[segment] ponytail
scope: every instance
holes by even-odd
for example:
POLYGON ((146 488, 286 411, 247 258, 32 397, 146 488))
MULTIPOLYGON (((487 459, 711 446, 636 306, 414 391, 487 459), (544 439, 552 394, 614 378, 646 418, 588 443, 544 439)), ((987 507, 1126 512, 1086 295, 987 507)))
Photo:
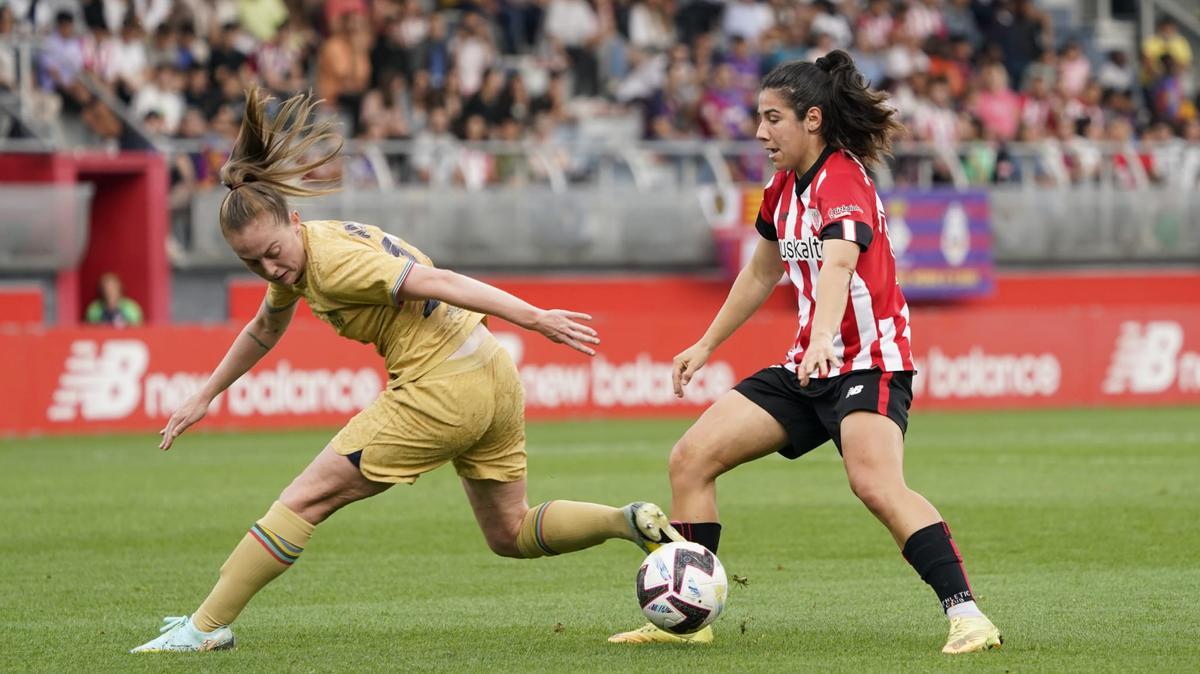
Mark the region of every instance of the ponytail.
POLYGON ((267 117, 267 108, 272 99, 255 87, 247 91, 245 112, 231 156, 220 172, 220 180, 230 191, 222 202, 219 212, 219 220, 223 231, 237 231, 262 212, 272 212, 282 223, 288 219, 286 196, 309 197, 337 191, 334 187, 319 188, 298 183, 306 174, 335 160, 341 151, 342 142, 331 120, 311 121, 317 102, 310 94, 297 94, 284 102, 273 119, 267 117), (307 156, 313 149, 323 145, 327 146, 311 158, 307 156))
POLYGON ((892 137, 902 129, 894 108, 887 104, 887 94, 870 89, 849 55, 841 50, 835 50, 813 62, 794 61, 777 66, 763 79, 762 88, 777 90, 789 101, 798 119, 802 119, 812 106, 822 110, 821 136, 828 145, 847 150, 869 165, 878 163, 890 153, 892 137))

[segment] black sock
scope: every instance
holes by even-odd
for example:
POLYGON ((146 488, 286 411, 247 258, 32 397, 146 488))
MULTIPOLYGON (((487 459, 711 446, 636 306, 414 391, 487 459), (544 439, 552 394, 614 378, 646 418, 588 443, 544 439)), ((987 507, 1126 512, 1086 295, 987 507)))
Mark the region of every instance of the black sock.
POLYGON ((940 600, 944 611, 955 605, 974 600, 960 556, 945 522, 937 522, 914 532, 905 543, 902 551, 903 555, 924 581, 932 587, 940 600))
POLYGON ((717 553, 721 531, 721 524, 714 522, 695 523, 685 522, 671 522, 678 532, 689 541, 698 543, 706 548, 714 554, 717 553))

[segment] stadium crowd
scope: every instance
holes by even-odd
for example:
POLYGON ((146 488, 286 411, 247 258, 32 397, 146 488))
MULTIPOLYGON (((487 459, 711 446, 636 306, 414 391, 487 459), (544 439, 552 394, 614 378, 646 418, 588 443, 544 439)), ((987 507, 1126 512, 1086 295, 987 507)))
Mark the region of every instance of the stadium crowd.
MULTIPOLYGON (((1082 182, 1114 168, 1125 182, 1162 180, 1163 154, 1200 140, 1190 47, 1173 22, 1164 19, 1134 53, 1093 54, 1067 30, 1057 30, 1033 0, 526 0, 73 0, 62 2, 10 0, 0 7, 0 44, 22 34, 40 36, 36 65, 44 115, 78 115, 94 133, 124 147, 138 147, 137 139, 97 98, 97 88, 123 103, 152 135, 183 140, 181 147, 199 148, 172 161, 175 183, 190 189, 212 185, 239 120, 245 88, 256 83, 283 96, 312 87, 356 140, 409 139, 414 145, 408 164, 411 179, 478 186, 512 179, 523 171, 517 160, 483 152, 438 161, 464 140, 527 141, 545 148, 574 137, 582 121, 618 116, 639 121, 633 139, 752 139, 758 80, 772 66, 791 59, 814 59, 835 48, 847 49, 874 86, 889 90, 912 140, 949 149, 954 171, 939 163, 937 179, 959 170, 971 184, 1019 179, 1023 164, 1005 160, 1010 143, 1035 143, 1037 179, 1082 182), (1123 147, 1139 140, 1158 141, 1107 161, 1098 141, 1123 147)), ((385 159, 369 151, 342 169, 362 183, 381 182, 385 159)), ((0 48, 0 88, 15 86, 15 51, 0 48)))

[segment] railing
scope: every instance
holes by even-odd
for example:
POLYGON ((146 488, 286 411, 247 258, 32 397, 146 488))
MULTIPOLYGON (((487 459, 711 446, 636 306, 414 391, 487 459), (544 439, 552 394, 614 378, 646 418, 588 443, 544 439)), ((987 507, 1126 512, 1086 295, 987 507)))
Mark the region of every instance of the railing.
MULTIPOLYGON (((376 224, 417 244, 441 264, 472 269, 707 269, 715 266, 718 255, 710 229, 721 222, 750 220, 770 170, 754 143, 547 143, 466 145, 448 140, 440 144, 393 142, 347 145, 341 170, 342 191, 319 199, 294 201, 304 218, 354 220, 376 224)), ((947 148, 905 145, 875 174, 882 193, 910 189, 972 189, 988 191, 996 259, 1009 264, 1195 262, 1200 260, 1200 198, 1195 196, 1200 166, 1200 146, 1177 143, 1142 147, 1050 142, 1031 146, 1009 146, 1002 157, 986 146, 947 148), (1004 181, 979 184, 979 165, 1001 165, 1004 181)), ((0 191, 0 208, 6 215, 0 253, 5 269, 62 268, 77 256, 79 237, 66 252, 28 246, 61 240, 62 223, 81 221, 63 216, 53 226, 42 223, 52 210, 31 208, 30 203, 57 203, 57 197, 31 202, 29 189, 0 191)), ((178 269, 236 269, 240 264, 223 240, 217 226, 217 210, 227 191, 219 187, 184 191, 172 213, 172 262, 178 269)), ((172 147, 173 159, 192 152, 217 152, 213 166, 223 161, 223 150, 177 144, 172 147)))

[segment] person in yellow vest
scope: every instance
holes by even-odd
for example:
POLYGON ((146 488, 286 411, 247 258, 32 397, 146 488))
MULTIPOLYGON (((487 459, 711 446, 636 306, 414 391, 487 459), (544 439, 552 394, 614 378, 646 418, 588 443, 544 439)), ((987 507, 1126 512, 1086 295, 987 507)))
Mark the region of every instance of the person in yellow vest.
POLYGON ((143 314, 140 306, 134 299, 124 296, 121 279, 114 273, 108 272, 101 275, 98 284, 98 297, 89 304, 85 313, 85 321, 90 324, 119 327, 140 326, 143 322, 143 314))
POLYGON ((1162 57, 1167 54, 1186 71, 1190 68, 1193 56, 1190 45, 1186 38, 1179 33, 1177 23, 1171 17, 1163 17, 1157 23, 1155 33, 1145 38, 1142 43, 1143 71, 1143 84, 1148 84, 1162 74, 1162 57))
POLYGON ((162 431, 161 449, 169 449, 180 434, 203 417, 215 396, 230 386, 281 340, 300 298, 342 337, 373 345, 388 367, 388 386, 371 405, 354 416, 253 525, 220 569, 219 581, 192 615, 166 619, 161 635, 132 652, 207 651, 234 647, 231 625, 252 597, 297 560, 317 525, 345 505, 381 493, 397 483, 409 484, 445 463, 453 463, 490 550, 503 557, 532 558, 581 550, 615 538, 630 540, 647 552, 670 540, 682 540, 657 505, 637 501, 622 508, 562 500, 527 506, 524 407, 520 377, 512 360, 485 326, 485 315, 493 315, 591 356, 599 340, 583 312, 537 308, 506 292, 455 272, 438 268, 414 246, 373 226, 345 221, 304 221, 288 207, 286 196, 310 196, 324 191, 294 183, 335 158, 341 150, 330 122, 309 123, 317 102, 306 94, 289 98, 272 120, 267 117, 267 99, 252 88, 232 156, 222 170, 222 182, 231 189, 219 208, 220 229, 230 246, 248 268, 269 282, 265 300, 202 388, 175 411, 162 431))

